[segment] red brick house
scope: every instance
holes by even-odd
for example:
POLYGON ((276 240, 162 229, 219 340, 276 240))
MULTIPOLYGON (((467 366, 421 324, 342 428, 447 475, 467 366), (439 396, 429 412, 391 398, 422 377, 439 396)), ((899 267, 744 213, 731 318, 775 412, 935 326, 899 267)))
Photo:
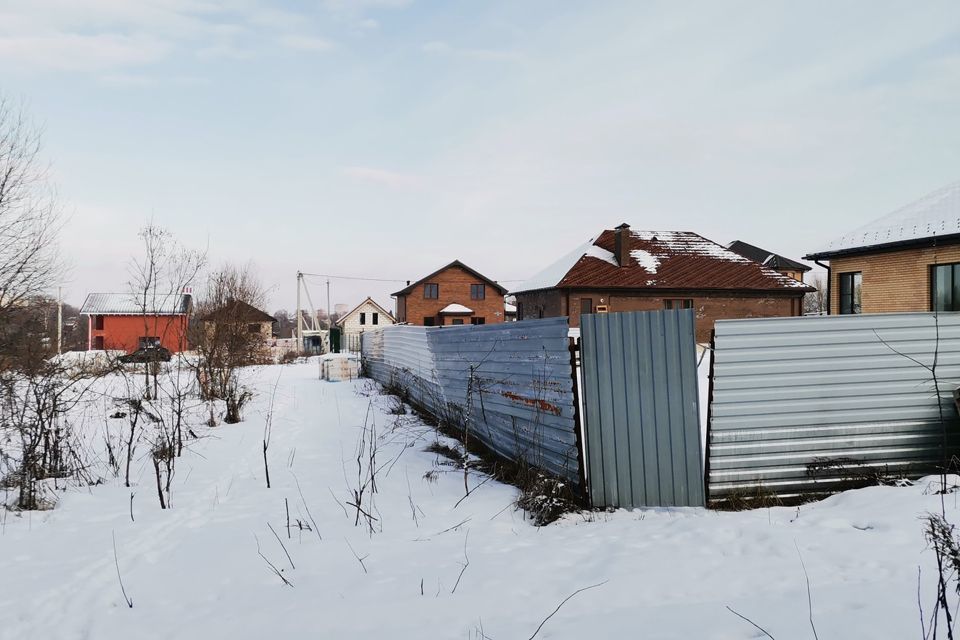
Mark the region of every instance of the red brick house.
POLYGON ((128 353, 148 344, 158 344, 173 352, 180 352, 188 349, 187 338, 189 317, 192 307, 191 294, 165 294, 147 297, 146 303, 133 294, 103 293, 91 293, 87 297, 79 313, 88 317, 88 350, 122 350, 128 353))
POLYGON ((393 294, 396 299, 396 322, 424 326, 432 326, 499 323, 504 321, 504 296, 507 290, 499 284, 456 260, 393 294))
POLYGON ((518 320, 568 315, 571 327, 579 327, 580 314, 683 308, 692 308, 696 311, 698 341, 707 341, 716 319, 802 315, 802 297, 813 288, 692 232, 664 231, 633 231, 626 223, 613 230, 606 230, 523 284, 515 292, 518 320))

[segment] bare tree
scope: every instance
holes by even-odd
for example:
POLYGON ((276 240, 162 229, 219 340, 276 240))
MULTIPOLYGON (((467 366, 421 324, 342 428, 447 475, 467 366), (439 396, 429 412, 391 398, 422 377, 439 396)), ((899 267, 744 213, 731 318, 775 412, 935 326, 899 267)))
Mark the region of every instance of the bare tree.
POLYGON ((817 315, 825 314, 827 309, 827 288, 825 278, 820 274, 814 274, 806 284, 815 288, 815 291, 805 294, 803 301, 803 310, 804 314, 817 315))
POLYGON ((48 182, 46 168, 40 162, 41 138, 39 130, 32 125, 22 109, 7 99, 0 96, 0 329, 5 325, 6 315, 17 309, 25 301, 50 291, 63 271, 57 252, 58 236, 62 226, 62 218, 51 187, 48 182))
POLYGON ((240 380, 240 369, 245 366, 267 363, 270 357, 265 335, 260 329, 260 319, 255 315, 262 306, 265 292, 250 264, 243 267, 227 265, 209 276, 206 289, 196 308, 197 321, 191 328, 192 341, 199 356, 197 371, 202 395, 209 400, 223 400, 226 404, 225 423, 236 423, 242 419, 242 410, 253 394, 240 380))

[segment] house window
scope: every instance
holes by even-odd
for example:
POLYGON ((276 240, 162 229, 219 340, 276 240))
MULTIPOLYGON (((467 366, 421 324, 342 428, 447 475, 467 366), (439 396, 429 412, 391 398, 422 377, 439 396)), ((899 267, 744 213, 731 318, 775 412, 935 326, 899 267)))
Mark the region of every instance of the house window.
POLYGON ((99 331, 104 329, 104 316, 102 315, 95 316, 94 328, 99 331))
POLYGON ((580 298, 580 311, 581 315, 593 313, 593 303, 592 298, 580 298))
POLYGON ((379 316, 378 312, 373 312, 372 315, 372 325, 378 325, 379 316))
POLYGON ((840 314, 861 314, 861 308, 862 272, 839 273, 839 285, 840 314))
POLYGON ((424 286, 424 299, 439 299, 439 285, 436 283, 425 283, 424 286))
POLYGON ((454 325, 463 325, 465 321, 461 318, 453 318, 451 324, 454 325))
POLYGON ((366 313, 364 312, 360 312, 359 317, 359 324, 361 325, 365 325, 366 323, 366 313))
POLYGON ((485 300, 485 284, 471 284, 470 289, 471 299, 476 300, 485 300))
POLYGON ((253 323, 247 324, 247 329, 249 334, 257 334, 261 332, 261 328, 259 324, 253 323))
POLYGON ((484 325, 485 323, 485 318, 483 317, 471 317, 471 324, 474 325, 484 325))
POLYGON ((668 310, 675 309, 688 309, 693 307, 693 299, 664 299, 664 308, 668 310))
POLYGON ((94 339, 94 349, 99 350, 104 350, 104 336, 96 336, 94 339))
POLYGON ((935 265, 931 266, 931 310, 936 311, 960 311, 960 262, 955 264, 935 265))
POLYGON ((523 304, 522 302, 518 302, 516 306, 517 308, 517 320, 520 321, 524 319, 523 310, 523 304))
POLYGON ((423 320, 423 326, 425 326, 430 327, 435 326, 435 319, 432 315, 431 317, 424 317, 423 320))

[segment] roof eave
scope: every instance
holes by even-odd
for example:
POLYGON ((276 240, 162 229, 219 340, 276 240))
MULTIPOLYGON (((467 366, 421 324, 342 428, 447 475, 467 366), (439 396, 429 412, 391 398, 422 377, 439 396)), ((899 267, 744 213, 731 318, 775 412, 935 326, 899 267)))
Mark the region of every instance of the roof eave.
POLYGON ((934 246, 938 243, 952 243, 960 242, 960 234, 950 234, 942 236, 934 236, 923 238, 898 241, 886 243, 853 247, 831 251, 824 251, 813 253, 803 256, 804 260, 820 260, 852 255, 892 251, 910 248, 930 246, 934 246))

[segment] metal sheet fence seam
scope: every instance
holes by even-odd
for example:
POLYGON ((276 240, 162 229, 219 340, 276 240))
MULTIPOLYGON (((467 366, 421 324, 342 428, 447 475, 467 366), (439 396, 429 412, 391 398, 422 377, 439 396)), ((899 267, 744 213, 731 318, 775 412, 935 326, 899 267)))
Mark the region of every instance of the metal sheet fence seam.
POLYGON ((948 457, 956 448, 959 423, 951 394, 960 382, 960 313, 907 313, 795 318, 721 320, 716 323, 711 410, 708 441, 709 470, 707 480, 710 500, 766 491, 783 497, 837 491, 872 474, 916 476, 935 471, 941 459, 943 428, 947 428, 948 457), (939 389, 935 390, 930 368, 936 360, 939 389), (942 426, 939 411, 944 410, 946 421, 942 426))
POLYGON ((436 417, 458 422, 469 429, 465 437, 476 438, 493 452, 508 460, 523 461, 577 485, 581 483, 581 469, 578 461, 577 430, 573 388, 574 378, 569 348, 568 323, 566 317, 476 326, 456 326, 437 328, 394 326, 364 333, 361 342, 363 365, 367 375, 385 386, 398 388, 414 404, 436 417))

